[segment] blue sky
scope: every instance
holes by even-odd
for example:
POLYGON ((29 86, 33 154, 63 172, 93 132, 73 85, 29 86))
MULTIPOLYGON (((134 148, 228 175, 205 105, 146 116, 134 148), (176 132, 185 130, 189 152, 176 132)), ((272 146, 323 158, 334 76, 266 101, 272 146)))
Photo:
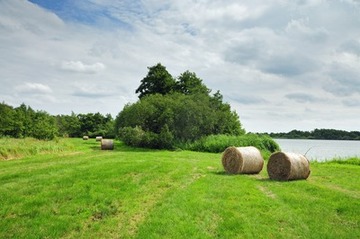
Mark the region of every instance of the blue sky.
MULTIPOLYGON (((54 13, 63 20, 67 22, 70 22, 103 28, 116 28, 118 27, 127 29, 131 29, 131 25, 123 21, 119 18, 113 17, 112 14, 111 6, 106 6, 98 5, 89 1, 83 1, 63 0, 59 1, 37 0, 29 0, 33 3, 54 13)), ((136 6, 138 4, 133 4, 137 1, 132 1, 132 6, 136 6)), ((125 3, 126 1, 120 1, 125 3)), ((131 1, 127 1, 130 3, 131 1)), ((126 8, 123 9, 126 10, 126 8)))
POLYGON ((336 0, 332 1, 312 0, 285 1, 281 0, 261 1, 179 0, 167 1, 153 0, 141 1, 79 0, 75 1, 17 0, 0 1, 0 84, 0 100, 14 106, 24 103, 34 108, 54 114, 86 113, 91 112, 110 113, 115 117, 125 104, 137 101, 135 90, 147 73, 147 68, 161 62, 175 78, 186 70, 194 71, 214 93, 219 89, 225 99, 238 114, 245 129, 252 132, 282 132, 294 129, 309 130, 316 128, 331 128, 349 130, 360 130, 359 118, 360 112, 360 2, 351 0, 336 0))

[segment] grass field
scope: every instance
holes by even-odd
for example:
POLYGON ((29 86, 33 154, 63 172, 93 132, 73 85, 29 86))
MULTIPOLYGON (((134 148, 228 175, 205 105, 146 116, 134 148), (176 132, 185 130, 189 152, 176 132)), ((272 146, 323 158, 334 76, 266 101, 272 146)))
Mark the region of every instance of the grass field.
MULTIPOLYGON (((351 164, 341 163, 311 163, 311 176, 306 180, 283 182, 272 181, 267 178, 266 165, 259 175, 226 175, 221 164, 221 154, 203 153, 187 151, 166 151, 128 148, 117 141, 114 151, 101 151, 99 144, 93 139, 86 141, 79 139, 61 139, 56 144, 34 153, 23 153, 21 146, 17 151, 17 157, 11 155, 10 150, 6 151, 9 160, 0 160, 0 238, 360 238, 360 172, 359 159, 352 159, 351 164)), ((24 143, 30 148, 46 143, 40 142, 24 143)), ((0 139, 4 153, 7 143, 0 139)))

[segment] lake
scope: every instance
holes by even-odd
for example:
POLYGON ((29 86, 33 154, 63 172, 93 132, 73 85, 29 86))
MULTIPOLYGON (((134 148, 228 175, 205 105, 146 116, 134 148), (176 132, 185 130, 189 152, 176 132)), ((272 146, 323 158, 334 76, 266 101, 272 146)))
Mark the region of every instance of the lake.
POLYGON ((337 158, 346 158, 355 156, 360 157, 360 141, 336 140, 318 140, 296 139, 274 139, 279 145, 282 151, 287 152, 292 152, 299 153, 304 155, 311 161, 323 161, 332 159, 337 158))

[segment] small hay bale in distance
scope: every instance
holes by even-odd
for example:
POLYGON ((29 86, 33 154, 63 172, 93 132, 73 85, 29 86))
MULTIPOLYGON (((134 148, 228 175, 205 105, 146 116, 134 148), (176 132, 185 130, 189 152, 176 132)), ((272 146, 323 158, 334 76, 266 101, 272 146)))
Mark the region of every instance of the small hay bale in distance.
POLYGON ((267 168, 268 174, 270 179, 282 181, 294 180, 303 179, 307 179, 310 174, 310 164, 308 159, 304 155, 295 153, 287 152, 274 152, 270 157, 268 161, 267 168))
POLYGON ((260 172, 263 168, 264 160, 260 152, 257 148, 252 146, 242 147, 236 147, 232 146, 225 149, 222 156, 222 164, 226 172, 230 174, 256 174, 260 172))
POLYGON ((88 140, 89 138, 89 136, 83 136, 83 140, 88 140))
POLYGON ((104 138, 101 136, 96 136, 95 140, 96 138, 96 141, 100 141, 104 138))
POLYGON ((101 142, 101 150, 113 150, 114 148, 114 144, 113 140, 109 139, 102 139, 101 142))

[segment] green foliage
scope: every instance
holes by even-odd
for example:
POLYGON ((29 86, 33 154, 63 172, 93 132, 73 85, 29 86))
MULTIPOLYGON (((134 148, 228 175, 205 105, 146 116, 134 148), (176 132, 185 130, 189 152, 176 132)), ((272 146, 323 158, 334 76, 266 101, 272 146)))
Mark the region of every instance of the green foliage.
MULTIPOLYGON (((125 143, 134 142, 138 142, 137 133, 132 136, 136 139, 130 140, 131 134, 123 134, 129 131, 128 126, 138 132, 137 126, 143 131, 142 135, 143 139, 141 145, 145 145, 157 148, 174 148, 187 142, 192 142, 204 136, 215 134, 220 134, 241 135, 245 133, 241 126, 237 113, 231 110, 230 104, 223 103, 222 95, 217 91, 214 95, 210 95, 211 90, 203 84, 201 79, 197 77, 195 73, 187 71, 181 74, 176 82, 161 64, 149 68, 149 74, 142 80, 140 85, 136 92, 140 93, 138 102, 131 104, 127 104, 117 116, 115 120, 115 128, 118 135, 125 143), (125 131, 121 130, 126 127, 125 131), (170 77, 173 81, 169 81, 170 77)), ((135 146, 139 146, 139 144, 129 144, 135 146)))
MULTIPOLYGON (((173 148, 182 143, 196 140, 204 136, 216 133, 239 135, 244 133, 237 116, 234 112, 230 112, 228 107, 218 109, 214 108, 211 98, 202 94, 186 95, 178 93, 163 95, 155 94, 144 97, 139 101, 131 105, 126 105, 123 110, 118 115, 115 121, 115 127, 121 131, 122 128, 129 127, 133 128, 140 127, 149 140, 152 138, 158 141, 146 145, 158 145, 154 148, 173 148), (146 134, 151 132, 151 137, 146 134)), ((136 139, 132 140, 124 139, 124 135, 120 133, 118 137, 126 143, 133 141, 137 142, 137 134, 133 134, 136 139)), ((126 135, 131 137, 131 133, 126 135)), ((134 146, 140 145, 128 144, 134 146)))
POLYGON ((17 138, 33 137, 39 139, 44 139, 49 140, 53 139, 57 136, 68 137, 82 137, 83 135, 87 135, 91 137, 100 136, 108 138, 115 138, 114 121, 110 114, 104 116, 99 113, 77 114, 73 113, 70 115, 61 115, 53 116, 44 111, 35 111, 30 107, 22 104, 18 107, 14 108, 3 103, 0 103, 0 137, 7 136, 17 138))
POLYGON ((57 124, 59 131, 59 135, 63 137, 80 137, 84 134, 81 133, 81 128, 80 121, 76 114, 73 112, 72 111, 71 115, 57 115, 56 118, 57 124))
POLYGON ((212 91, 211 90, 207 88, 205 84, 203 84, 201 79, 197 77, 195 73, 187 71, 186 71, 179 76, 175 85, 175 87, 174 91, 184 94, 188 95, 189 94, 208 94, 212 91))
POLYGON ((141 80, 141 82, 140 86, 136 89, 135 93, 140 93, 139 98, 141 98, 147 95, 154 94, 162 94, 162 95, 170 93, 173 89, 175 85, 175 81, 166 69, 166 67, 162 66, 159 62, 156 66, 148 67, 149 71, 146 77, 141 80))
POLYGON ((113 119, 112 117, 109 113, 105 116, 99 113, 88 113, 86 114, 78 114, 77 117, 79 121, 80 125, 79 134, 76 136, 80 137, 84 135, 88 135, 90 137, 102 136, 108 138, 114 138, 115 134, 114 132, 113 119))
POLYGON ((281 150, 279 146, 273 139, 268 136, 261 136, 253 134, 247 134, 239 136, 223 135, 212 135, 204 137, 198 140, 193 143, 186 146, 186 148, 191 150, 204 152, 208 152, 219 153, 224 151, 227 147, 232 146, 238 147, 251 146, 257 147, 261 151, 270 153, 281 150))
POLYGON ((8 136, 18 138, 29 137, 33 137, 39 139, 45 139, 49 140, 54 139, 57 134, 58 130, 54 117, 43 111, 35 111, 30 107, 23 104, 16 108, 9 106, 4 103, 0 104, 0 136, 8 136))
POLYGON ((0 136, 2 136, 11 135, 14 130, 15 113, 13 107, 10 106, 5 104, 6 103, 1 103, 0 106, 0 136))
POLYGON ((39 111, 37 112, 36 112, 34 117, 33 119, 33 123, 31 137, 33 137, 37 139, 41 139, 43 140, 50 139, 50 140, 55 138, 57 134, 58 130, 56 126, 56 122, 54 117, 43 111, 39 111))
POLYGON ((144 145, 145 137, 145 131, 142 130, 141 127, 137 126, 135 127, 126 127, 120 128, 119 133, 119 135, 122 140, 126 145, 130 145, 134 147, 139 147, 143 145, 144 145))
POLYGON ((57 124, 59 129, 59 134, 62 136, 77 137, 81 137, 85 135, 91 137, 102 136, 106 138, 115 138, 114 125, 114 121, 110 113, 105 116, 99 113, 76 114, 72 112, 71 116, 67 115, 56 115, 57 124))
POLYGON ((119 136, 125 144, 130 146, 137 147, 153 148, 160 149, 173 149, 173 138, 174 138, 167 125, 164 125, 159 134, 154 133, 149 131, 144 131, 140 126, 132 127, 124 127, 119 130, 119 136))
POLYGON ((160 148, 171 149, 174 147, 173 143, 174 137, 167 124, 165 124, 162 128, 158 137, 158 142, 157 142, 160 148))

